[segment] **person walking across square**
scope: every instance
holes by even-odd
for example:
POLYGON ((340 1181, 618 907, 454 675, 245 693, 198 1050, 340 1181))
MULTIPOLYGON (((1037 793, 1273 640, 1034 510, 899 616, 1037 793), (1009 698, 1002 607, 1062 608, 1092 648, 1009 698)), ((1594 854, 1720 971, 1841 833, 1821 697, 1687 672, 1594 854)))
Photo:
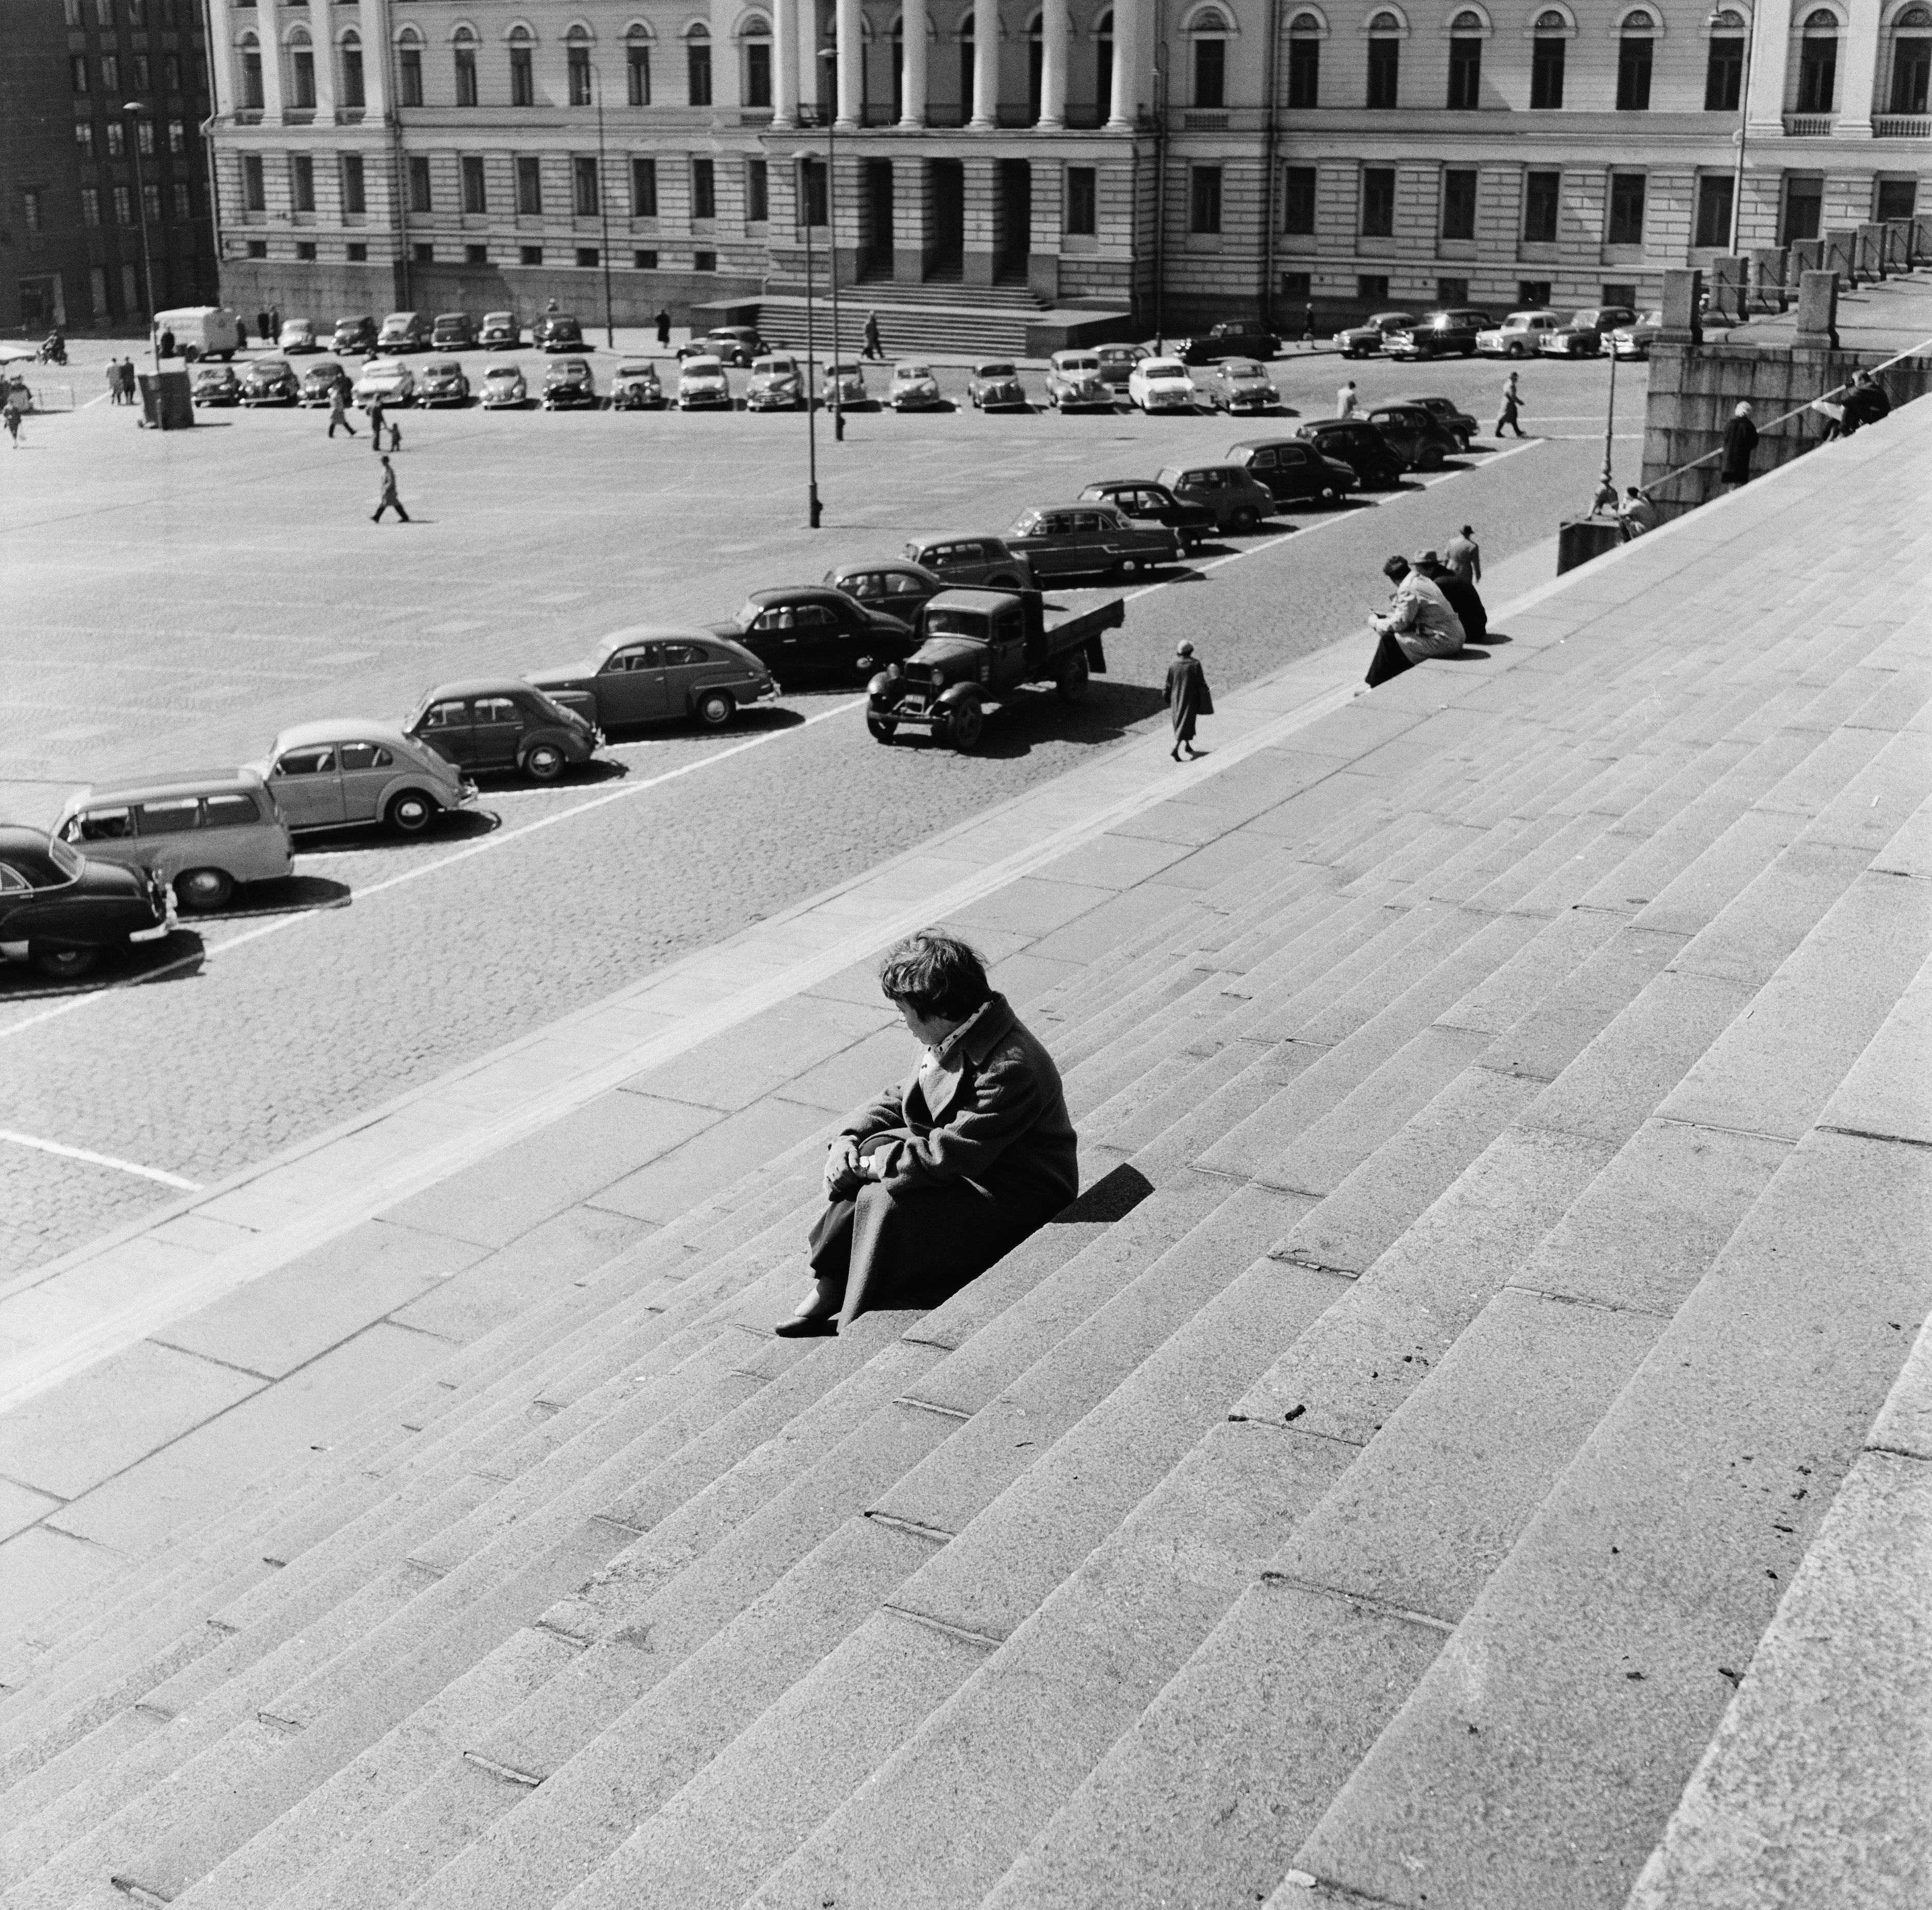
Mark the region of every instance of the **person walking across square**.
POLYGON ((1480 581, 1482 571, 1480 553, 1471 525, 1465 524, 1444 546, 1444 560, 1448 568, 1464 580, 1472 584, 1480 581))
POLYGON ((400 522, 407 523, 411 521, 399 497, 394 472, 387 455, 380 459, 382 467, 382 487, 379 504, 371 518, 371 522, 380 523, 386 510, 394 508, 400 522))
POLYGON ((356 435, 347 413, 346 407, 349 389, 346 379, 338 378, 332 386, 330 414, 327 436, 332 439, 339 427, 352 439, 356 435))
POLYGON ((1358 409, 1358 393, 1355 381, 1351 378, 1344 383, 1337 392, 1336 416, 1342 420, 1352 419, 1357 415, 1358 409))
POLYGON ((868 312, 863 327, 863 355, 868 360, 883 361, 884 356, 881 335, 876 311, 868 312))
POLYGON ((1214 713, 1211 692, 1191 641, 1182 641, 1166 673, 1165 692, 1174 738, 1169 753, 1174 761, 1180 761, 1184 749, 1189 759, 1201 755, 1192 743, 1198 718, 1214 713))
POLYGON ((367 409, 372 443, 372 449, 380 453, 382 449, 384 426, 386 413, 380 396, 373 396, 367 409))
POLYGON ((4 417, 4 427, 16 450, 19 449, 21 425, 21 414, 17 398, 10 392, 0 417, 4 417))
POLYGON ((668 309, 661 308, 656 318, 656 336, 660 349, 668 349, 670 344, 671 320, 668 309))
POLYGON ((1518 374, 1513 369, 1508 374, 1502 395, 1501 407, 1493 434, 1499 439, 1507 428, 1513 430, 1520 438, 1526 436, 1520 425, 1520 396, 1518 374))

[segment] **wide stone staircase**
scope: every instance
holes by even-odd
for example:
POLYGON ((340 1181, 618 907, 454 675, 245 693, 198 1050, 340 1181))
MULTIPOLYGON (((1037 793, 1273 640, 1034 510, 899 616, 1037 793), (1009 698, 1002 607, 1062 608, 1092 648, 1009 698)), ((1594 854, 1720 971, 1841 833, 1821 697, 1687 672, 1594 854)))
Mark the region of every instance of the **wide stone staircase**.
MULTIPOLYGON (((856 356, 862 348, 864 326, 869 312, 878 315, 883 349, 889 361, 922 353, 1013 359, 1030 355, 1029 335, 1047 328, 1054 334, 1054 349, 1069 340, 1059 336, 1097 326, 1103 335, 1112 337, 1127 315, 1098 309, 1048 310, 1024 285, 965 285, 956 281, 910 284, 886 281, 865 281, 840 287, 837 348, 856 356)), ((802 279, 770 281, 759 308, 760 328, 769 338, 802 350, 807 338, 808 302, 802 279)), ((821 278, 811 302, 812 330, 820 350, 829 355, 835 345, 829 287, 821 278)))
POLYGON ((1915 525, 1932 438, 1903 433, 1889 461, 1858 440, 1788 536, 1768 484, 1644 542, 1520 620, 1490 662, 1423 667, 1228 773, 1213 809, 1188 790, 1085 853, 1147 881, 1040 945, 1078 964, 1022 1003, 1066 1070, 1089 1188, 1074 1208, 934 1312, 870 1315, 836 1341, 772 1339, 796 1292, 824 1136, 818 1134, 474 1342, 304 1466, 266 1478, 116 1581, 34 1622, 0 1661, 0 1910, 170 1902, 196 1910, 740 1910, 1382 1905, 1514 1910, 1622 1905, 1710 1740, 1932 1303, 1924 1230, 1932 1155, 1895 1118, 1923 1055, 1932 894, 1932 620, 1918 610, 1932 550, 1915 525))

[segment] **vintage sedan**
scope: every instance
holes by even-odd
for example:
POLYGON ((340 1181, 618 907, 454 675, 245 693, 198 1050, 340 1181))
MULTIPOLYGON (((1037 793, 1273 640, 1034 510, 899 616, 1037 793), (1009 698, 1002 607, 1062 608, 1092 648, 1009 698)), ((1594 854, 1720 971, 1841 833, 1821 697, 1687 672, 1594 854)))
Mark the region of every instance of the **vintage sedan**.
POLYGON ((1102 480, 1083 488, 1078 500, 1110 505, 1136 523, 1162 525, 1174 532, 1183 551, 1191 554, 1217 530, 1216 514, 1210 506, 1178 497, 1164 485, 1151 480, 1102 480))
POLYGON ((907 361, 894 365, 884 402, 896 411, 929 410, 946 408, 930 365, 920 362, 907 361))
POLYGON ((1152 355, 1147 347, 1136 344, 1112 344, 1094 347, 1094 354, 1100 360, 1102 377, 1118 390, 1125 390, 1136 365, 1152 355))
POLYGON ((1500 326, 1478 333, 1477 352, 1483 356, 1511 359, 1529 357, 1540 351, 1542 337, 1560 328, 1564 322, 1556 313, 1546 310, 1525 310, 1508 314, 1500 326))
POLYGON ((1635 309, 1627 306, 1604 306, 1578 310, 1568 321, 1541 335, 1539 348, 1544 355, 1571 357, 1600 356, 1604 335, 1636 320, 1635 309))
POLYGON ((1399 485, 1407 464, 1382 433, 1364 419, 1309 421, 1298 426, 1294 435, 1311 445, 1324 457, 1350 467, 1361 487, 1388 487, 1399 485))
POLYGON ((1052 578, 1077 575, 1124 579, 1178 560, 1180 545, 1174 532, 1164 526, 1138 524, 1114 505, 1097 503, 1043 507, 1024 511, 1004 536, 1008 549, 1025 557, 1036 579, 1043 587, 1052 578))
POLYGON ((177 925, 172 896, 164 881, 153 872, 83 856, 67 843, 34 828, 0 824, 0 959, 28 962, 41 973, 58 980, 76 978, 91 971, 103 951, 164 938, 177 925))
POLYGON ((614 374, 610 394, 611 408, 620 410, 656 410, 666 407, 667 398, 654 364, 646 361, 620 364, 614 374))
POLYGON ((356 402, 365 408, 378 398, 386 407, 407 406, 412 401, 415 391, 415 376, 410 368, 398 359, 370 359, 353 386, 356 402))
POLYGON ((1032 587, 1031 573, 1024 560, 1009 550, 1001 539, 980 536, 909 540, 902 548, 904 558, 955 585, 982 585, 994 588, 1018 589, 1032 587))
POLYGON ((339 361, 332 358, 322 359, 306 368, 301 377, 299 403, 304 407, 326 407, 332 404, 335 389, 346 377, 339 361))
POLYGON ((1646 359, 1663 326, 1662 308, 1654 308, 1640 313, 1634 320, 1612 330, 1608 337, 1612 353, 1618 358, 1632 360, 1646 359))
POLYGON ((1213 512, 1217 530, 1242 533, 1255 531, 1273 512, 1275 500, 1270 491, 1240 463, 1229 462, 1163 468, 1156 480, 1178 498, 1202 505, 1213 512))
POLYGON ((449 351, 474 347, 478 341, 475 323, 466 312, 454 311, 438 314, 434 319, 430 341, 432 350, 449 351))
POLYGON ((484 350, 517 349, 522 342, 521 329, 513 311, 496 311, 484 314, 478 341, 484 350))
POLYGON ((748 368, 757 357, 769 354, 773 349, 753 325, 733 325, 714 327, 700 338, 693 338, 677 350, 679 358, 715 357, 728 366, 748 368))
POLYGON ((746 395, 746 410, 753 412, 803 410, 806 403, 802 374, 796 360, 788 355, 772 355, 754 359, 746 395))
POLYGON ((1358 486, 1358 479, 1352 466, 1324 455, 1310 445, 1289 437, 1241 441, 1228 447, 1228 461, 1243 466, 1277 501, 1339 502, 1358 486))
POLYGON ((866 385, 862 367, 858 360, 840 359, 827 365, 820 380, 820 401, 822 407, 843 411, 873 406, 874 401, 866 385))
POLYGON ((1239 323, 1216 323, 1202 336, 1178 341, 1175 353, 1189 366, 1211 364, 1230 357, 1270 359, 1280 354, 1280 341, 1274 332, 1256 325, 1239 323))
POLYGON ((1478 419, 1460 409, 1444 395, 1408 395, 1395 401, 1400 404, 1418 407, 1429 413, 1455 440, 1460 450, 1466 451, 1481 429, 1478 419))
POLYGON ((676 407, 680 410, 734 409, 734 401, 728 377, 723 363, 715 356, 705 356, 685 359, 680 368, 676 407))
POLYGON ((713 634, 740 644, 769 670, 783 690, 814 683, 862 680, 888 663, 903 661, 916 646, 910 623, 826 586, 800 585, 753 592, 732 620, 710 626, 713 634))
POLYGON ((484 376, 481 401, 484 409, 522 408, 530 402, 527 383, 520 366, 514 365, 498 365, 490 367, 484 376))
POLYGON ((222 364, 203 364, 195 371, 191 391, 192 404, 196 407, 235 405, 239 402, 242 389, 239 379, 231 365, 222 364))
POLYGON ((299 382, 295 371, 284 359, 272 358, 255 361, 245 368, 241 377, 240 402, 250 407, 262 405, 295 406, 300 395, 299 382))
POLYGON ((600 402, 591 368, 586 359, 566 358, 546 367, 540 403, 543 409, 597 409, 600 402))
POLYGON ((401 311, 387 315, 382 321, 375 348, 385 353, 403 353, 428 347, 430 339, 431 324, 428 315, 416 311, 401 311))
POLYGON ((338 318, 332 335, 329 349, 339 355, 365 354, 376 351, 379 330, 374 317, 368 314, 346 316, 338 318))
POLYGON ((1103 374, 1097 354, 1091 350, 1069 350, 1054 353, 1049 360, 1044 385, 1048 405, 1062 413, 1082 410, 1112 412, 1115 401, 1114 389, 1103 374))
POLYGON ((1031 409, 1016 364, 1010 361, 987 361, 974 364, 970 368, 967 390, 970 403, 979 410, 1031 409))
POLYGON ((1392 332, 1384 340, 1383 350, 1390 358, 1412 360, 1474 355, 1478 335, 1492 323, 1489 313, 1476 308, 1455 308, 1431 312, 1409 329, 1392 332))
POLYGON ((314 322, 307 318, 293 318, 283 323, 277 341, 277 349, 284 354, 302 354, 316 352, 323 349, 318 340, 314 322))
POLYGON ((1399 403, 1377 406, 1367 413, 1367 422, 1382 434, 1410 470, 1439 470, 1448 458, 1460 454, 1462 446, 1454 434, 1430 412, 1420 406, 1399 403))
POLYGON ((405 734, 470 773, 514 770, 536 782, 554 782, 571 765, 586 761, 604 740, 591 717, 562 705, 527 682, 492 679, 446 683, 429 691, 402 725, 405 734))
POLYGON ((470 383, 460 363, 453 359, 440 359, 425 365, 418 375, 416 386, 417 404, 425 407, 435 405, 467 406, 472 394, 470 383))
POLYGON ((575 315, 556 312, 546 312, 533 322, 531 331, 532 344, 548 353, 582 352, 592 349, 584 341, 581 323, 575 315))
POLYGON ((1342 329, 1334 335, 1333 344, 1342 357, 1350 359, 1380 354, 1392 335, 1409 332, 1422 321, 1416 314, 1393 310, 1372 314, 1363 325, 1342 329))
POLYGON ((384 824, 398 835, 414 836, 425 830, 440 813, 474 806, 478 791, 446 758, 404 734, 394 723, 358 718, 328 719, 292 726, 278 734, 265 758, 245 766, 267 782, 286 824, 294 832, 384 824))
POLYGON ((601 729, 608 731, 644 722, 686 719, 714 730, 729 723, 737 709, 776 693, 772 675, 759 659, 740 644, 707 630, 640 626, 621 630, 602 639, 589 656, 579 662, 526 674, 526 679, 562 707, 578 710, 601 729))
POLYGON ((1222 361, 1208 374, 1203 388, 1212 407, 1227 413, 1267 412, 1282 409, 1280 394, 1258 361, 1230 358, 1222 361))
POLYGON ((229 899, 237 884, 282 879, 292 872, 292 843, 287 825, 259 774, 244 769, 138 779, 83 788, 64 806, 54 833, 88 857, 151 872, 169 885, 181 908, 200 911, 218 908, 229 899))
POLYGON ((1177 357, 1144 357, 1132 368, 1126 389, 1129 404, 1149 413, 1161 410, 1192 412, 1196 408, 1197 390, 1186 366, 1177 357))
POLYGON ((821 581, 872 609, 881 611, 910 625, 924 603, 951 586, 947 580, 923 566, 908 561, 867 561, 837 566, 828 571, 821 581))

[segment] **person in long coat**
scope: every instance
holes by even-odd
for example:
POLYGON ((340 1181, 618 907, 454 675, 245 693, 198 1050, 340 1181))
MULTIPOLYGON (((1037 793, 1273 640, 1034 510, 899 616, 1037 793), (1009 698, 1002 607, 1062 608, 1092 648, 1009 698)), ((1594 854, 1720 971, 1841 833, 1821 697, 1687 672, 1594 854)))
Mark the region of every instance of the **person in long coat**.
POLYGON ((775 1332, 788 1338, 834 1334, 861 1313, 891 1308, 931 1308, 976 1278, 1073 1200, 1078 1191, 1077 1141, 1058 1071, 1043 1045, 1020 1023, 1004 997, 992 989, 980 956, 958 938, 931 929, 909 937, 889 951, 880 969, 880 986, 923 1050, 914 1074, 850 1116, 829 1151, 824 1170, 827 1206, 809 1235, 814 1290, 775 1332))
POLYGON ((1166 699, 1172 724, 1174 742, 1169 754, 1180 761, 1183 749, 1190 759, 1202 754, 1192 746, 1198 718, 1214 713, 1211 693, 1202 665, 1194 655, 1192 643, 1184 640, 1178 645, 1175 659, 1169 665, 1166 680, 1166 699))
POLYGON ((1760 436, 1752 419, 1752 407, 1748 401, 1739 401, 1724 430, 1720 474, 1721 481, 1726 485, 1742 485, 1749 480, 1753 454, 1760 436))

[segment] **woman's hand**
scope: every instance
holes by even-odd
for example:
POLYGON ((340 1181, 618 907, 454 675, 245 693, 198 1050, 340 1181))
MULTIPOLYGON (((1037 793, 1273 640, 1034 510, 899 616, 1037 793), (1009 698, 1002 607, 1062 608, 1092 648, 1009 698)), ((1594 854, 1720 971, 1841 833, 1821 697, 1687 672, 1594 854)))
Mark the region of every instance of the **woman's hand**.
POLYGON ((849 1136, 840 1136, 829 1149, 824 1171, 828 1198, 836 1200, 854 1194, 865 1184, 866 1177, 861 1171, 856 1143, 849 1136))

